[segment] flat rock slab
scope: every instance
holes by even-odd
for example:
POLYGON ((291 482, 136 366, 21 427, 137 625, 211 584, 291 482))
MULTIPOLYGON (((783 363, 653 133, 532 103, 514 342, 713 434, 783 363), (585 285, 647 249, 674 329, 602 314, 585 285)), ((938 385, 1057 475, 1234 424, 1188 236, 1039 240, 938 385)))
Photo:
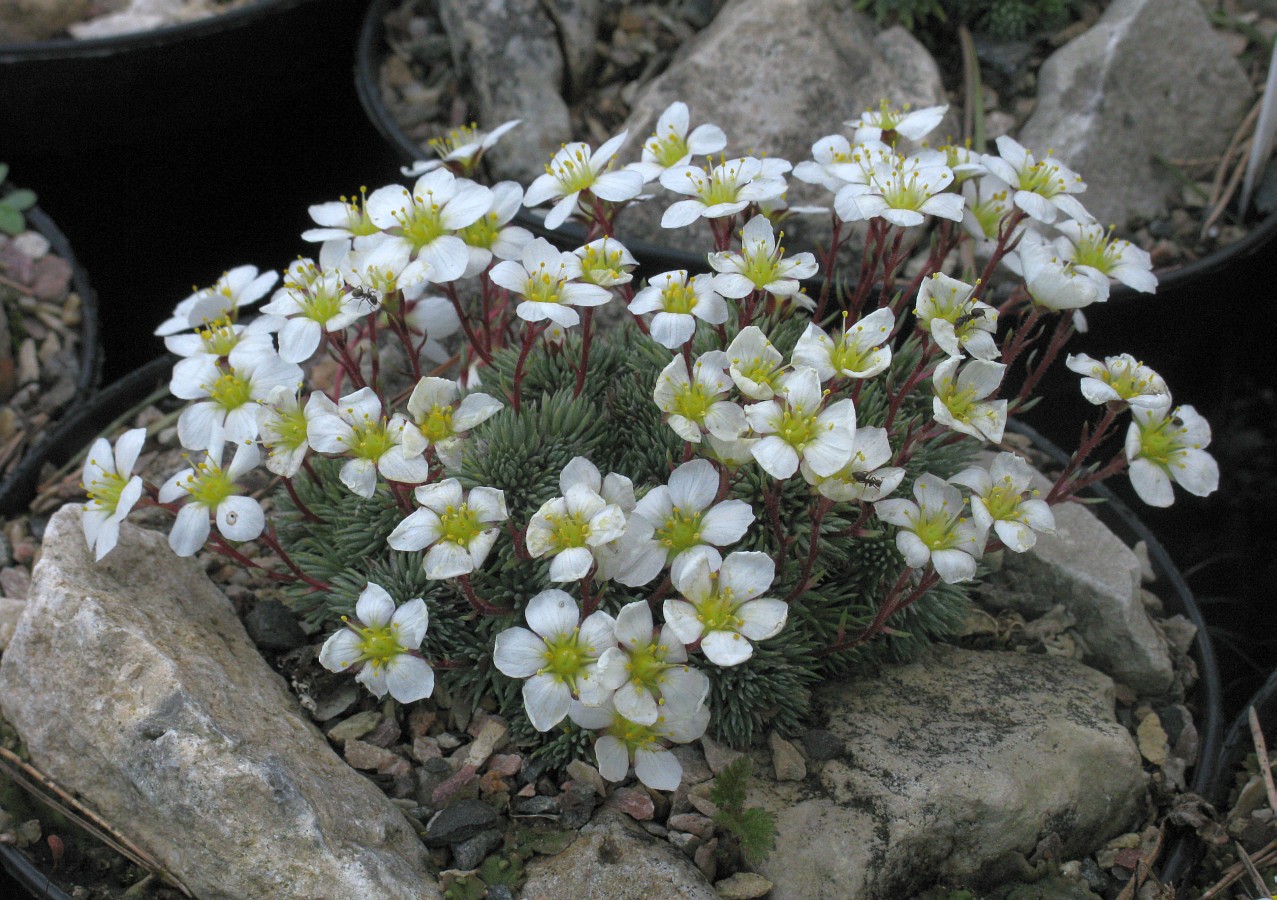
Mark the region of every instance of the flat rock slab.
POLYGON ((584 828, 574 843, 563 852, 551 857, 540 857, 528 862, 527 877, 521 896, 525 900, 568 900, 572 898, 606 898, 610 900, 651 900, 655 898, 679 898, 683 900, 716 900, 717 894, 690 859, 668 842, 649 835, 625 815, 605 808, 584 828))
POLYGON ((1018 140, 1040 156, 1049 150, 1079 173, 1089 188, 1079 198, 1100 223, 1122 225, 1135 216, 1152 217, 1163 214, 1180 189, 1179 183, 1155 161, 1155 154, 1167 159, 1211 157, 1224 151, 1255 97, 1245 71, 1211 27, 1200 0, 1114 0, 1093 27, 1052 54, 1040 69, 1038 103, 1018 140))
POLYGON ((227 600, 193 559, 175 559, 163 535, 123 524, 117 548, 100 565, 93 562, 80 527, 80 505, 61 508, 49 522, 26 610, 0 663, 0 708, 20 734, 36 767, 83 797, 90 806, 161 861, 202 900, 220 898, 439 897, 437 882, 427 869, 425 849, 400 812, 375 787, 338 758, 252 644, 227 600))
POLYGON ((1128 732, 1114 720, 1114 685, 1107 676, 1067 659, 1010 652, 976 652, 937 645, 916 663, 886 667, 880 672, 819 690, 816 703, 829 714, 828 730, 845 742, 845 752, 817 767, 816 776, 801 784, 754 779, 749 804, 770 807, 778 817, 778 846, 759 871, 774 883, 773 900, 905 897, 942 880, 973 885, 1001 857, 1012 852, 1030 855, 1039 841, 1054 832, 1062 837, 1065 859, 1088 852, 1136 822, 1146 801, 1139 752, 1128 732))

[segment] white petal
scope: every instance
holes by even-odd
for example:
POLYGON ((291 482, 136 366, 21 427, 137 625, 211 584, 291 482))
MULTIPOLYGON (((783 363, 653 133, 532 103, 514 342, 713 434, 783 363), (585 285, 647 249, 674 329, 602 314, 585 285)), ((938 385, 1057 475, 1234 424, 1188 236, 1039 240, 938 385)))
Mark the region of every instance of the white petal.
POLYGON ((417 509, 398 524, 388 537, 387 542, 392 549, 403 551, 419 551, 437 541, 441 533, 441 520, 435 512, 429 509, 417 509))
POLYGON ((203 546, 209 535, 210 527, 207 509, 202 506, 188 503, 179 510, 169 537, 170 546, 178 557, 192 556, 203 546))
POLYGON ((654 625, 650 607, 646 601, 639 600, 628 604, 621 609, 616 618, 615 638, 625 646, 632 649, 640 645, 644 645, 652 641, 654 625))
POLYGON ((401 703, 410 703, 429 697, 433 692, 435 680, 434 672, 422 658, 405 653, 396 656, 387 664, 386 683, 389 692, 393 698, 401 703))
POLYGON ((750 504, 739 500, 728 500, 716 505, 705 513, 701 523, 701 537, 705 542, 719 546, 725 546, 741 539, 755 520, 755 514, 750 504))
POLYGON ((719 570, 719 586, 721 591, 730 591, 737 600, 751 599, 760 595, 770 587, 775 576, 775 563, 768 554, 756 551, 733 552, 725 558, 719 570))
POLYGON ((355 614, 357 619, 366 626, 373 627, 382 627, 386 625, 392 620, 395 610, 395 604, 389 593, 379 585, 369 582, 361 593, 357 601, 355 614))
POLYGON ((652 750, 641 748, 635 752, 635 774, 643 784, 654 790, 669 791, 678 790, 682 777, 682 767, 677 758, 667 750, 652 750))
POLYGON ((578 624, 579 612, 576 602, 571 596, 562 590, 551 589, 540 592, 530 600, 525 611, 526 620, 533 631, 547 640, 570 633, 578 624))
POLYGON ((600 776, 609 781, 618 782, 625 779, 629 771, 629 757, 625 746, 616 738, 610 735, 602 735, 595 744, 595 751, 600 776))
POLYGON ((533 676, 524 683, 522 691, 525 708, 529 721, 537 731, 546 732, 565 718, 572 698, 568 687, 553 676, 546 674, 533 676))
POLYGON ((788 605, 779 599, 761 598, 744 603, 737 611, 737 615, 744 620, 739 630, 744 636, 756 641, 773 637, 783 629, 787 618, 788 605))
POLYGON ((749 641, 736 632, 722 631, 714 631, 705 635, 701 644, 701 650, 710 661, 720 666, 733 666, 745 662, 753 655, 753 646, 749 641))
POLYGON ((695 607, 682 600, 667 598, 663 605, 663 615, 669 628, 684 644, 694 643, 703 634, 703 627, 697 616, 695 607))
POLYGON ((216 514, 218 529, 224 537, 234 541, 246 541, 253 540, 261 534, 265 525, 265 518, 263 510, 259 503, 250 497, 237 495, 225 498, 217 507, 216 514))
POLYGON ((546 663, 546 644, 540 637, 527 629, 520 627, 514 627, 501 632, 496 639, 493 654, 493 663, 500 672, 512 678, 526 678, 536 674, 546 663))
POLYGON ((563 550, 555 556, 551 563, 549 575, 551 581, 563 583, 582 580, 587 575, 594 561, 593 556, 588 548, 582 547, 577 547, 563 550))
POLYGON ((1131 462, 1129 473, 1132 486, 1142 501, 1151 506, 1158 507, 1169 507, 1175 501, 1170 477, 1163 468, 1146 459, 1137 459, 1131 462))
POLYGON ((362 651, 360 637, 350 629, 343 627, 328 638, 320 650, 319 661, 324 667, 333 672, 341 672, 360 661, 362 651))

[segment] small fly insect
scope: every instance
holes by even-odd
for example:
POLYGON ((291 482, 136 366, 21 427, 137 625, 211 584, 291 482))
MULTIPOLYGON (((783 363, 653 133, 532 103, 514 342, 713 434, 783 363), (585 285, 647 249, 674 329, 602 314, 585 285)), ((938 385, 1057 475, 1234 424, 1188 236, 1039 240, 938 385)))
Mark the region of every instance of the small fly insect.
POLYGON ((870 487, 877 488, 882 486, 882 480, 865 472, 857 471, 852 473, 855 481, 860 484, 870 487))
POLYGON ((382 300, 380 295, 376 290, 362 286, 358 286, 351 291, 351 295, 362 304, 367 304, 369 312, 375 311, 380 308, 382 300))
POLYGON ((970 311, 958 317, 954 322, 954 328, 959 329, 972 322, 985 316, 986 309, 977 307, 970 310, 970 311))

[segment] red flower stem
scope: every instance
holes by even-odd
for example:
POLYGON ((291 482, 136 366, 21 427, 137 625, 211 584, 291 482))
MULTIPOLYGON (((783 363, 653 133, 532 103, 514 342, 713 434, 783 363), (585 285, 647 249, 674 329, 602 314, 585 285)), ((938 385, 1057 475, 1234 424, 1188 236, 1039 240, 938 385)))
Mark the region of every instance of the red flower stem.
POLYGON ((832 225, 831 241, 828 250, 824 255, 821 262, 824 273, 823 281, 813 321, 819 323, 823 321, 829 298, 831 296, 834 277, 834 268, 838 251, 841 243, 843 222, 837 213, 831 212, 832 225))
POLYGON ((344 332, 331 332, 331 346, 335 348, 337 353, 337 360, 344 371, 350 378, 357 388, 362 388, 367 386, 360 370, 359 362, 352 357, 346 339, 344 332))
POLYGON ((583 310, 582 319, 583 332, 582 341, 580 363, 577 373, 573 399, 580 396, 584 388, 593 334, 592 320, 594 311, 593 307, 588 307, 583 310))
POLYGON ((278 542, 273 527, 268 527, 260 537, 263 542, 278 555, 278 556, 299 579, 317 591, 330 591, 331 587, 325 583, 309 576, 297 565, 278 542))
POLYGON ((784 602, 790 603, 810 587, 810 578, 819 550, 822 524, 825 516, 833 505, 833 501, 822 496, 819 500, 813 513, 809 549, 805 559, 798 583, 788 596, 784 597, 784 602))
POLYGON ((453 283, 449 282, 441 286, 445 295, 450 301, 456 311, 469 345, 486 364, 491 364, 492 360, 491 355, 479 340, 467 315, 463 310, 453 283))
POLYGON ((1012 238, 1016 227, 1026 216, 1025 212, 1016 207, 1007 219, 1002 222, 999 228, 999 236, 994 251, 976 283, 971 299, 973 301, 980 300, 997 266, 1004 256, 1015 248, 1019 241, 1019 236, 1012 238))
POLYGON ((511 405, 516 413, 520 412, 522 386, 525 364, 528 356, 536 340, 548 325, 541 323, 534 324, 529 323, 525 330, 525 334, 520 354, 516 366, 513 381, 511 399, 511 405))
POLYGON ((287 492, 291 500, 302 516, 305 521, 316 522, 323 522, 325 521, 313 513, 296 492, 291 479, 286 476, 282 479, 287 492))
POLYGON ((580 618, 582 622, 597 610, 601 599, 601 593, 596 594, 591 591, 591 582, 597 567, 593 563, 581 583, 582 608, 580 618))
POLYGON ((1057 357, 1074 332, 1073 324, 1071 316, 1061 315, 1046 351, 1027 375, 1014 404, 1016 409, 1025 402, 1033 390, 1057 357))
POLYGON ((496 606, 480 598, 476 593, 468 575, 459 576, 458 580, 461 585, 464 594, 467 600, 474 609, 484 615, 493 616, 513 615, 516 611, 512 608, 496 606))
POLYGON ((860 311, 872 286, 872 279, 877 270, 885 238, 884 221, 876 218, 870 220, 865 242, 865 251, 861 261, 861 266, 855 292, 846 307, 853 318, 858 319, 860 311))
POLYGON ((1088 433, 1087 426, 1083 425, 1083 434, 1077 450, 1073 454, 1053 486, 1046 499, 1047 504, 1054 504, 1074 493, 1075 489, 1071 484, 1074 475, 1087 458, 1103 441, 1111 430, 1121 409, 1116 409, 1111 406, 1106 406, 1103 417, 1093 430, 1088 433))

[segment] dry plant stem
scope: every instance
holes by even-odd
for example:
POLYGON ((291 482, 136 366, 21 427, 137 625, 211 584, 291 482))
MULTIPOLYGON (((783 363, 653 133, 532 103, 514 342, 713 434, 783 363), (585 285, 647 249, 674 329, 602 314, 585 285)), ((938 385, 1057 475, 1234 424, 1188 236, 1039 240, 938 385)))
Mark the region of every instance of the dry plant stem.
POLYGON ((414 510, 411 498, 412 491, 405 485, 401 483, 387 480, 387 483, 400 509, 407 514, 411 514, 414 510))
POLYGON ((1248 721, 1257 756, 1259 770, 1265 786, 1266 794, 1271 810, 1277 815, 1277 792, 1269 762, 1269 756, 1261 726, 1255 709, 1252 705, 1248 710, 1248 721))
MULTIPOLYGON (((1245 152, 1242 147, 1247 135, 1251 133, 1259 117, 1265 99, 1260 95, 1234 133, 1223 155, 1219 158, 1213 180, 1208 206, 1214 207, 1220 204, 1223 187, 1228 169, 1235 155, 1240 154, 1241 170, 1244 170, 1245 152)), ((1208 226, 1203 225, 1203 234, 1208 226)), ((1222 200, 1226 204, 1227 198, 1222 200)))
POLYGON ((491 364, 492 360, 490 352, 479 340, 467 315, 463 309, 453 283, 449 282, 441 286, 445 295, 451 302, 458 316, 470 347, 476 351, 485 364, 491 364))
MULTIPOLYGON (((1152 868, 1160 856, 1166 831, 1162 828, 1158 832, 1157 840, 1146 856, 1142 856, 1137 863, 1135 872, 1119 894, 1116 900, 1134 900, 1137 890, 1143 886, 1152 873, 1152 868)), ((1161 882, 1154 877, 1154 881, 1161 887, 1161 882)))
POLYGON ((1235 846, 1240 859, 1252 881, 1252 883, 1259 892, 1259 896, 1271 895, 1267 888, 1264 880, 1253 861, 1240 842, 1235 842, 1235 846))
POLYGON ((1101 444, 1108 435, 1116 421, 1119 410, 1106 405, 1104 415, 1094 429, 1089 431, 1084 424, 1082 438, 1077 449, 1072 455, 1046 498, 1048 504, 1058 503, 1072 495, 1079 488, 1073 476, 1079 468, 1096 448, 1101 444))
POLYGON ((573 399, 579 397, 583 391, 585 382, 593 334, 592 320, 594 311, 594 307, 586 307, 582 314, 582 340, 580 362, 577 372, 573 399))
MULTIPOLYGON (((1245 867, 1240 861, 1227 869, 1219 880, 1202 894, 1201 900, 1213 900, 1221 895, 1221 893, 1245 874, 1245 867)), ((1273 840, 1251 856, 1252 865, 1265 866, 1272 864, 1277 858, 1277 840, 1273 840)))
POLYGON ((29 795, 55 811, 65 816, 105 845, 138 866, 155 874, 187 897, 194 896, 170 871, 51 779, 6 748, 0 748, 0 766, 11 779, 25 789, 29 795))
POLYGON ((474 609, 484 615, 495 616, 511 615, 516 612, 513 608, 496 606, 480 598, 475 591, 471 582, 469 575, 462 575, 458 579, 462 587, 463 593, 467 600, 474 609))
POLYGON ((1215 204, 1203 224, 1199 235, 1204 239, 1209 231, 1223 214, 1240 185, 1244 176, 1247 163, 1248 155, 1252 140, 1247 140, 1241 147, 1242 155, 1234 169, 1223 194, 1215 204))
POLYGON ((511 402, 514 412, 519 413, 521 406, 521 396, 525 365, 528 356, 535 342, 548 325, 540 323, 530 323, 526 326, 524 338, 514 374, 512 387, 511 402))
POLYGON ((581 580, 580 588, 582 607, 579 621, 582 622, 598 609, 602 596, 602 592, 595 593, 591 589, 593 578, 597 569, 597 565, 591 565, 590 569, 581 580))
POLYGON ((31 289, 23 285, 4 276, 0 276, 0 285, 7 287, 19 293, 24 296, 31 297, 35 296, 31 289))

